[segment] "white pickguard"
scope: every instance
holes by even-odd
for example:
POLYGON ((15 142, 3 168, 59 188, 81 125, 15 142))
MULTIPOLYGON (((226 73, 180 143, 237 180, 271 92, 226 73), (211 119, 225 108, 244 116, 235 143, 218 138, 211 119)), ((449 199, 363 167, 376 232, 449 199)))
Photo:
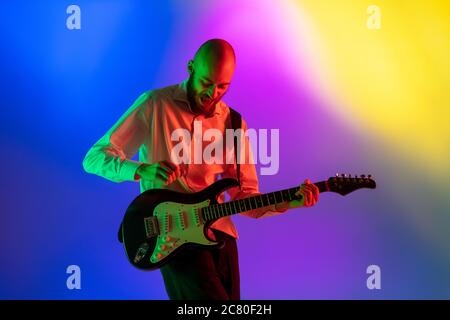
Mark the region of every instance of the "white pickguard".
POLYGON ((209 205, 209 199, 202 202, 194 204, 184 204, 173 202, 164 202, 157 205, 154 210, 153 214, 157 217, 160 233, 157 238, 157 244, 150 258, 151 263, 155 263, 163 259, 173 252, 176 248, 185 243, 195 243, 205 245, 216 245, 218 242, 213 242, 207 239, 204 234, 204 222, 201 220, 199 208, 205 207, 209 205))

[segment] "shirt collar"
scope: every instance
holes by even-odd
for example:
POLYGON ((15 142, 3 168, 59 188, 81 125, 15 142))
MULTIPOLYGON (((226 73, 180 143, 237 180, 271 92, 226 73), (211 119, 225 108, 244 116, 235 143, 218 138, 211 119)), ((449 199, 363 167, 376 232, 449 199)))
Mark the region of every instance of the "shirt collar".
MULTIPOLYGON (((188 78, 187 78, 180 83, 179 83, 176 89, 174 96, 174 100, 185 103, 187 106, 190 112, 192 112, 189 101, 187 97, 187 86, 188 78)), ((215 108, 211 116, 219 115, 222 114, 224 108, 224 104, 221 99, 215 106, 215 108)))

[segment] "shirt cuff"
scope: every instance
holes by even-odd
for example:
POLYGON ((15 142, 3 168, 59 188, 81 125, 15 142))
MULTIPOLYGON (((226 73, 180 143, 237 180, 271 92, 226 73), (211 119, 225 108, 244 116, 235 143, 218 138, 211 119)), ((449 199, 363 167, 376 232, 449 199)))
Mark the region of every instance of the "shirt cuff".
POLYGON ((140 179, 135 179, 135 174, 139 166, 143 164, 142 162, 141 162, 126 159, 122 161, 122 166, 120 172, 121 180, 124 181, 137 181, 140 179))

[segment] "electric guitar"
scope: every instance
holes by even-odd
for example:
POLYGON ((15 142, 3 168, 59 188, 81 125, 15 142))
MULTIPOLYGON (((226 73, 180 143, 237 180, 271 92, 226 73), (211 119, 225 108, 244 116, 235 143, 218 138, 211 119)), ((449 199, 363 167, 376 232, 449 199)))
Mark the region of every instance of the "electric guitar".
MULTIPOLYGON (((217 197, 228 188, 239 186, 238 180, 227 178, 218 181, 201 191, 194 193, 182 193, 164 189, 153 189, 145 191, 135 198, 126 211, 120 229, 122 241, 129 261, 137 268, 147 270, 157 269, 166 263, 179 252, 188 246, 223 246, 222 242, 214 241, 207 236, 207 228, 216 220, 223 217, 287 201, 301 200, 302 195, 295 195, 299 187, 253 196, 243 199, 218 204, 217 197)), ((338 174, 325 181, 315 183, 320 192, 334 192, 344 196, 358 189, 365 188, 376 189, 376 184, 370 175, 357 177, 338 174)))

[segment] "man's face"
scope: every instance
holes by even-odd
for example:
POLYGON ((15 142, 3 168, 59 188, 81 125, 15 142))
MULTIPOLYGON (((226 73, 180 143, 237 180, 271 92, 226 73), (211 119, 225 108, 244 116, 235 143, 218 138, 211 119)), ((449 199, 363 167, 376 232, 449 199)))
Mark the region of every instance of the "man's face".
POLYGON ((227 91, 231 81, 234 70, 234 64, 230 63, 226 63, 206 64, 198 63, 196 64, 192 64, 192 70, 189 77, 187 85, 187 92, 192 108, 201 113, 208 114, 213 110, 215 106, 222 98, 227 91))

